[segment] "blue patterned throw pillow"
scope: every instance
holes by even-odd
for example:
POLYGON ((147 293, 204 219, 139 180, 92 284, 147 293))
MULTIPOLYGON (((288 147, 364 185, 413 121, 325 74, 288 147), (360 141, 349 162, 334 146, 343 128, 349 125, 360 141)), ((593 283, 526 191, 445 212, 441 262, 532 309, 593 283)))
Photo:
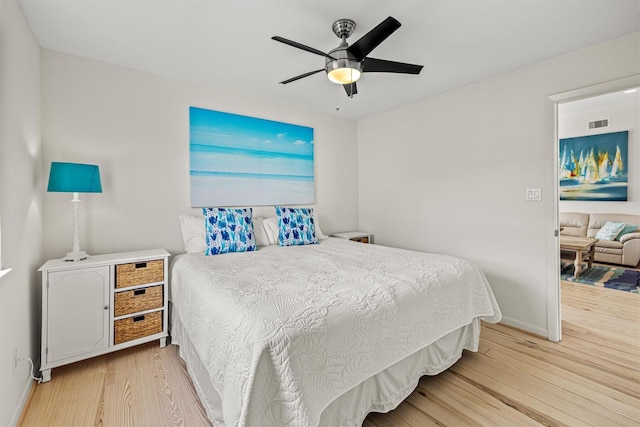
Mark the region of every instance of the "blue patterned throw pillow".
POLYGON ((309 208, 292 208, 275 206, 278 222, 279 229, 278 238, 278 242, 280 246, 288 246, 314 244, 319 243, 316 237, 315 226, 313 216, 313 209, 309 208))
POLYGON ((203 208, 203 214, 205 218, 206 232, 206 255, 213 255, 231 252, 235 252, 256 251, 256 245, 252 220, 252 209, 203 208))

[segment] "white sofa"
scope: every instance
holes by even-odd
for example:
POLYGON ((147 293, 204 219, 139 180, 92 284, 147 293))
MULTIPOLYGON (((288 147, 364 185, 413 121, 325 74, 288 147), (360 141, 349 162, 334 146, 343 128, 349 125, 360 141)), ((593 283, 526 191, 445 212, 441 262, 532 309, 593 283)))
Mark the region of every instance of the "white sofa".
POLYGON ((639 226, 639 229, 634 232, 623 235, 619 240, 599 240, 595 247, 595 253, 594 260, 600 262, 618 264, 635 267, 640 261, 640 215, 624 214, 596 214, 563 212, 559 214, 560 235, 566 235, 584 237, 595 237, 597 233, 606 221, 620 222, 626 224, 639 226))

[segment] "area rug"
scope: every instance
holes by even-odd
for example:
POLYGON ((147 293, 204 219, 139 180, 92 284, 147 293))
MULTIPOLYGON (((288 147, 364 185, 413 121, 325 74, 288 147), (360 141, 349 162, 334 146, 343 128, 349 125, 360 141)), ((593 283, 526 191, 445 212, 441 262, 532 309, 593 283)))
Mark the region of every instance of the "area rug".
POLYGON ((619 290, 635 293, 640 293, 640 271, 621 268, 610 267, 595 265, 589 268, 585 265, 578 279, 573 278, 575 266, 571 263, 562 263, 561 268, 561 279, 568 281, 592 285, 619 290))

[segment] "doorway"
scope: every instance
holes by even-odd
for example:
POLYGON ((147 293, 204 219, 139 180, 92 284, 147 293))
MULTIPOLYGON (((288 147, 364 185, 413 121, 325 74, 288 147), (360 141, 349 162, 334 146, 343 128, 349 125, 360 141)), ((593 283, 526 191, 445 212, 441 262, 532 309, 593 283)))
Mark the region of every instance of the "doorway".
POLYGON ((554 254, 554 268, 549 269, 547 301, 548 339, 555 342, 560 341, 562 337, 561 306, 561 293, 560 270, 559 228, 558 221, 560 204, 559 199, 559 160, 558 156, 559 144, 559 110, 567 106, 571 103, 591 99, 603 95, 640 88, 640 74, 629 77, 554 95, 549 97, 553 105, 553 127, 554 133, 553 144, 549 144, 552 148, 548 154, 549 164, 553 166, 553 173, 546 175, 553 178, 553 182, 548 187, 554 189, 553 206, 555 217, 555 221, 552 227, 554 239, 549 252, 554 254))

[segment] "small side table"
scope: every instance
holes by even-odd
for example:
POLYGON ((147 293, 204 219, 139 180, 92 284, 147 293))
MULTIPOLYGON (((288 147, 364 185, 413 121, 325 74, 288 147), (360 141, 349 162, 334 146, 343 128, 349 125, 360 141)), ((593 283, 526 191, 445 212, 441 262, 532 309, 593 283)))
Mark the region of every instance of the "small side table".
POLYGON ((356 231, 350 231, 348 232, 333 233, 332 237, 340 238, 362 243, 368 243, 373 244, 373 234, 364 232, 356 231))
POLYGON ((43 382, 51 381, 51 369, 75 362, 159 339, 160 347, 165 347, 168 334, 168 259, 170 254, 163 249, 96 255, 80 261, 68 262, 59 259, 49 260, 38 270, 42 272, 42 330, 41 369, 43 382))

